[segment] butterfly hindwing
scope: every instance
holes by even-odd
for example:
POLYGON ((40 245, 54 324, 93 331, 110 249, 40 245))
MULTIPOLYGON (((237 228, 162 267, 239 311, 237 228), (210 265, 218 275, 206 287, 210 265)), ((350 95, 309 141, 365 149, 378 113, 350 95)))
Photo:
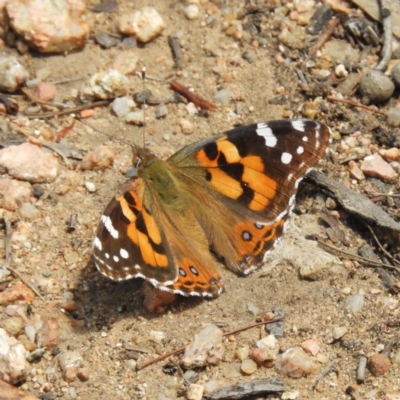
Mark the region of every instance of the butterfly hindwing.
MULTIPOLYGON (((201 228, 197 226, 197 235, 195 229, 179 228, 178 220, 181 216, 170 211, 166 214, 168 208, 164 208, 152 199, 152 189, 148 181, 138 178, 129 179, 106 208, 101 219, 94 242, 94 259, 99 270, 105 275, 114 280, 120 281, 136 277, 146 278, 155 286, 161 289, 185 295, 193 294, 214 297, 221 292, 223 284, 216 268, 216 263, 209 253, 206 238, 203 239, 206 251, 200 253, 190 246, 188 239, 192 234, 198 239, 201 228), (172 219, 176 222, 173 226, 172 219)), ((189 217, 186 212, 185 223, 189 222, 189 217)))

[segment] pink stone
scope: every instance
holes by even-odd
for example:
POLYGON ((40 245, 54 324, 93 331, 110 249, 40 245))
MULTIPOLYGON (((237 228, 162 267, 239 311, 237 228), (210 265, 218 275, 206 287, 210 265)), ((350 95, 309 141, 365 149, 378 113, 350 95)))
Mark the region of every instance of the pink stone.
POLYGON ((95 150, 91 152, 86 154, 83 159, 79 166, 80 169, 85 170, 103 170, 109 167, 113 162, 115 156, 115 152, 113 148, 109 146, 98 146, 95 150))
POLYGON ((32 189, 30 183, 4 177, 0 177, 0 193, 3 197, 6 195, 10 196, 11 198, 15 200, 17 204, 20 204, 29 202, 32 195, 32 189))
POLYGON ((379 154, 374 154, 369 156, 365 157, 361 164, 361 170, 365 175, 380 178, 386 181, 390 182, 395 181, 398 177, 397 173, 393 169, 379 154))
POLYGON ((28 45, 43 53, 56 52, 69 52, 73 50, 84 46, 89 30, 89 25, 84 17, 86 10, 86 6, 84 0, 76 0, 72 1, 64 0, 59 0, 56 2, 52 0, 15 0, 6 2, 6 11, 12 27, 15 32, 23 38, 28 45))
POLYGON ((321 347, 319 342, 313 339, 309 339, 300 344, 302 345, 301 346, 306 353, 313 356, 317 355, 321 347))
POLYGON ((57 91, 56 85, 45 82, 41 82, 34 88, 33 93, 33 95, 39 99, 43 101, 48 101, 53 100, 56 95, 57 91))
POLYGON ((365 179, 365 175, 364 174, 357 165, 354 161, 350 161, 348 165, 349 167, 349 171, 351 175, 351 176, 360 181, 365 179))
POLYGON ((280 373, 281 373, 292 378, 299 378, 306 375, 310 374, 316 370, 316 364, 304 350, 299 347, 295 347, 287 350, 282 354, 278 354, 276 361, 276 367, 280 373))
POLYGON ((0 305, 6 305, 11 303, 28 304, 32 303, 35 296, 33 291, 23 284, 23 283, 17 282, 13 285, 2 292, 0 292, 0 305))
POLYGON ((45 152, 37 146, 29 143, 24 143, 17 146, 10 146, 1 150, 0 151, 0 166, 8 170, 8 174, 18 179, 36 183, 51 182, 56 178, 58 171, 58 160, 50 154, 45 152))

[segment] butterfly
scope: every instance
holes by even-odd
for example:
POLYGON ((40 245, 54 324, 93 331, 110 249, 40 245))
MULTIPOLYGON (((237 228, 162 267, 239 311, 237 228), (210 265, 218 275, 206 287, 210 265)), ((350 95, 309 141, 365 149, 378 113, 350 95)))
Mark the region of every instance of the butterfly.
POLYGON ((217 297, 225 287, 218 269, 222 263, 239 275, 247 275, 261 264, 285 231, 290 212, 294 206, 296 192, 303 177, 323 156, 330 140, 330 129, 325 125, 313 120, 298 119, 294 120, 281 120, 238 127, 222 134, 186 146, 166 160, 159 159, 148 148, 136 148, 134 161, 137 165, 137 174, 126 181, 103 211, 93 244, 94 262, 101 273, 116 281, 140 277, 149 281, 157 288, 187 296, 191 295, 217 297))

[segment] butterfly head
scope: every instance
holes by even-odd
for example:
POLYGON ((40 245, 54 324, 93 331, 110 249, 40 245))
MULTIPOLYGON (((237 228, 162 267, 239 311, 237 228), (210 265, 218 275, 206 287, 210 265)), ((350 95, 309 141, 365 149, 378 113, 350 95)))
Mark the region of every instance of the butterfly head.
POLYGON ((151 160, 152 160, 156 157, 153 152, 146 148, 138 147, 134 147, 132 153, 132 164, 136 169, 140 169, 143 166, 147 166, 151 160))

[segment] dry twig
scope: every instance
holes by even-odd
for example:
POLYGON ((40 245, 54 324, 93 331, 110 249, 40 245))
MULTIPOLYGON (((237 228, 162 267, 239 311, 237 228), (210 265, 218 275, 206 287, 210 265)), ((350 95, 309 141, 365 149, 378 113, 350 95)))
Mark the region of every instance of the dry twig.
POLYGON ((77 113, 84 110, 91 109, 98 107, 102 107, 108 105, 110 101, 108 100, 101 100, 103 101, 99 101, 91 103, 84 104, 80 106, 74 107, 69 108, 64 110, 45 113, 28 113, 27 112, 26 117, 30 119, 39 118, 45 119, 46 118, 50 118, 55 116, 59 116, 73 114, 77 113))
POLYGON ((334 101, 349 105, 350 105, 364 109, 381 115, 387 115, 387 113, 376 108, 369 106, 363 104, 356 100, 341 99, 333 96, 327 96, 327 100, 334 101))
POLYGON ((395 271, 400 274, 400 268, 387 264, 370 260, 366 258, 347 252, 336 247, 328 244, 318 240, 318 246, 322 248, 339 256, 350 259, 350 260, 357 261, 371 267, 380 267, 395 271))
MULTIPOLYGON (((154 358, 142 364, 137 366, 137 370, 141 370, 149 366, 165 359, 169 357, 180 353, 184 351, 186 347, 187 346, 182 347, 154 358)), ((231 331, 223 334, 223 337, 230 336, 255 327, 272 323, 280 321, 284 319, 284 317, 280 317, 280 318, 273 319, 268 321, 264 321, 245 326, 231 331)))
POLYGON ((324 377, 332 370, 335 368, 338 362, 337 360, 334 360, 324 369, 316 379, 314 382, 313 386, 312 384, 312 389, 315 390, 317 389, 319 384, 324 377))
POLYGON ((315 45, 310 48, 309 55, 310 58, 314 58, 317 52, 329 39, 334 32, 336 28, 339 24, 341 19, 337 18, 332 18, 329 22, 327 27, 321 35, 315 45))
POLYGON ((373 238, 381 250, 388 258, 394 262, 394 263, 399 264, 399 261, 397 260, 384 248, 375 234, 372 228, 367 224, 366 225, 370 232, 373 238))
POLYGON ((183 96, 195 105, 201 109, 208 110, 213 110, 217 109, 217 107, 200 96, 192 92, 186 87, 178 82, 174 81, 171 81, 170 84, 171 88, 183 96))
POLYGON ((381 60, 375 68, 376 70, 385 71, 391 58, 392 35, 392 23, 391 16, 390 1, 386 0, 381 0, 377 2, 379 3, 382 20, 384 32, 384 41, 381 54, 382 54, 381 60))

